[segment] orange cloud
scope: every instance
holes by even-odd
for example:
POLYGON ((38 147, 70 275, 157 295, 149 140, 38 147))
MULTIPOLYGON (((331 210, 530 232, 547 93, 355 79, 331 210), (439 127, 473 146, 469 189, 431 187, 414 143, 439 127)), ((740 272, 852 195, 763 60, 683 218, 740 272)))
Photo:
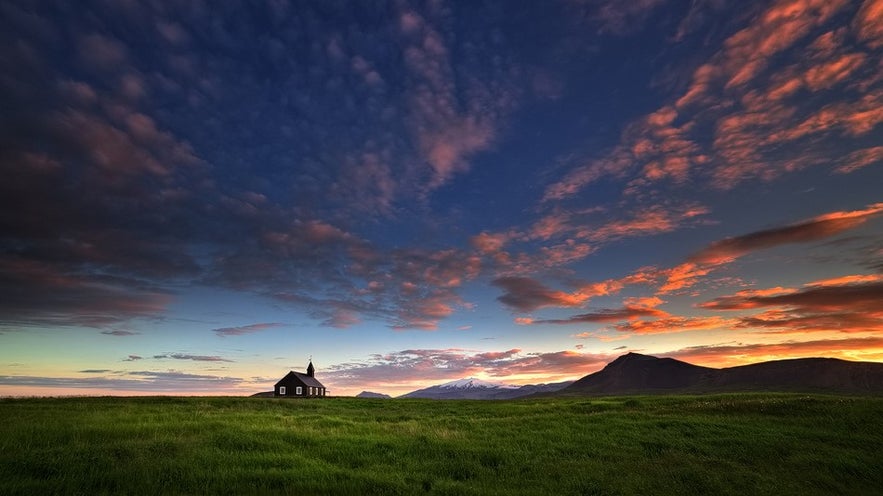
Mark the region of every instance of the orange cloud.
POLYGON ((505 293, 497 299, 510 307, 519 311, 527 312, 546 307, 575 307, 581 305, 590 297, 580 292, 570 293, 552 290, 536 280, 526 277, 509 276, 495 279, 492 284, 503 289, 505 293))
POLYGON ((883 332, 883 277, 876 275, 855 275, 812 282, 799 289, 776 288, 764 291, 743 291, 732 295, 719 297, 698 306, 713 310, 745 310, 763 308, 771 308, 755 315, 740 318, 738 327, 788 332, 829 331, 842 332, 883 332))
POLYGON ((872 48, 880 48, 883 44, 883 0, 866 0, 853 21, 853 28, 858 34, 859 38, 866 43, 872 48))
POLYGON ((821 65, 811 67, 807 72, 805 77, 807 86, 814 91, 821 89, 829 88, 838 82, 842 81, 860 66, 866 59, 865 54, 855 53, 843 55, 839 58, 821 65))
POLYGON ((644 334, 672 333, 689 331, 708 330, 732 328, 740 322, 736 319, 728 319, 715 316, 711 317, 677 317, 674 316, 665 318, 653 320, 633 320, 616 324, 612 327, 618 331, 627 333, 644 334))
POLYGON ((639 307, 625 306, 621 308, 611 309, 603 309, 596 311, 572 316, 566 319, 555 319, 533 320, 532 324, 566 324, 589 323, 598 323, 615 322, 633 320, 645 317, 669 317, 668 313, 654 308, 646 307, 639 307))
MULTIPOLYGON (((577 168, 546 190, 544 201, 561 199, 572 195, 594 181, 606 176, 618 179, 634 175, 626 187, 626 194, 638 195, 662 180, 680 184, 702 175, 714 188, 729 189, 747 179, 771 180, 783 174, 818 164, 840 163, 838 171, 849 172, 877 160, 865 153, 845 159, 834 155, 833 149, 843 149, 842 132, 851 137, 864 136, 883 123, 883 93, 877 89, 881 80, 871 55, 847 46, 851 41, 847 27, 836 27, 814 38, 810 37, 820 28, 827 27, 851 8, 850 0, 778 0, 724 42, 720 50, 693 72, 690 85, 679 98, 625 127, 619 144, 605 155, 577 168), (851 90, 833 95, 826 107, 813 109, 803 101, 792 101, 801 92, 823 92, 844 84, 851 90), (782 143, 811 137, 839 142, 834 146, 798 147, 783 155, 782 143), (710 147, 702 130, 714 129, 714 137, 710 147), (773 59, 777 62, 775 72, 769 68, 773 59)), ((870 43, 883 42, 878 14, 881 0, 867 1, 860 10, 852 26, 870 43)))
POLYGON ((709 267, 702 266, 698 264, 687 262, 667 270, 661 271, 660 274, 666 278, 665 283, 658 290, 660 294, 665 294, 684 289, 694 286, 698 282, 700 278, 710 273, 713 269, 709 267))

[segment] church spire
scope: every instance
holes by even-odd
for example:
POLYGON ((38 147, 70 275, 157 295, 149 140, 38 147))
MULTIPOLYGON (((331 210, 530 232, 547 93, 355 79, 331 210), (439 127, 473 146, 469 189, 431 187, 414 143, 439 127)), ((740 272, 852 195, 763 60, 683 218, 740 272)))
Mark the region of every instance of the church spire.
POLYGON ((310 356, 310 361, 306 371, 308 376, 310 377, 314 377, 315 369, 313 365, 310 356))

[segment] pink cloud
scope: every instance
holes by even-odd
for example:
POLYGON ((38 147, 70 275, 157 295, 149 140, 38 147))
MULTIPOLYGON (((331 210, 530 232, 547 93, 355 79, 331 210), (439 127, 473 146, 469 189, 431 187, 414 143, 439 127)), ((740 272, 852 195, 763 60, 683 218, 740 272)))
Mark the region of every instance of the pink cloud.
POLYGON ((875 147, 862 149, 852 152, 840 161, 840 165, 835 171, 839 173, 850 173, 876 163, 883 162, 883 146, 875 147))
POLYGON ((710 211, 705 207, 698 205, 689 205, 673 208, 657 205, 646 209, 639 210, 629 219, 612 221, 595 229, 587 230, 581 235, 592 241, 609 241, 617 239, 651 235, 673 231, 680 227, 686 222, 695 217, 703 215, 710 211))
POLYGON ((123 65, 127 59, 127 49, 119 40, 95 33, 81 37, 78 45, 80 57, 89 64, 105 69, 116 69, 123 65))
POLYGON ((511 235, 506 233, 491 233, 483 232, 474 236, 470 240, 473 247, 483 254, 493 254, 501 251, 507 242, 511 239, 511 235))

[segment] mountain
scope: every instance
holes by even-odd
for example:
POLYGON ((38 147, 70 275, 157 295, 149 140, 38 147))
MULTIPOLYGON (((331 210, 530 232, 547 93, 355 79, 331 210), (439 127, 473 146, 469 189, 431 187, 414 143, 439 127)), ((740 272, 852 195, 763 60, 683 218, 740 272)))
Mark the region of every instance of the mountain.
POLYGON ((558 393, 564 395, 658 393, 688 393, 746 391, 779 391, 863 393, 883 393, 883 363, 863 362, 853 362, 830 358, 807 358, 771 361, 742 366, 718 369, 698 366, 670 358, 661 358, 633 353, 629 353, 618 358, 599 371, 580 379, 558 393))
POLYGON ((486 381, 473 378, 466 378, 422 389, 400 396, 400 398, 456 399, 478 399, 482 400, 495 399, 509 399, 544 392, 554 392, 570 385, 571 381, 559 383, 520 386, 486 381))
POLYGON ((366 398, 385 399, 389 399, 392 397, 385 394, 366 391, 363 391, 356 395, 357 398, 366 398))

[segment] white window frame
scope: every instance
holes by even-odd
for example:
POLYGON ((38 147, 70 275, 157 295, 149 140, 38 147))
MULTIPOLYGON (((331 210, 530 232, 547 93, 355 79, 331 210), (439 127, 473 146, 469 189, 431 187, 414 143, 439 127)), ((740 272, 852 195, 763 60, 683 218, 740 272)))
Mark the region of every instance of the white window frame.
POLYGON ((279 389, 279 395, 286 395, 286 387, 284 386, 280 386, 279 389))
POLYGON ((301 395, 303 394, 303 390, 301 386, 296 386, 295 390, 295 394, 297 395, 301 395))
POLYGON ((310 396, 314 395, 314 387, 310 386, 309 389, 309 394, 310 396))

